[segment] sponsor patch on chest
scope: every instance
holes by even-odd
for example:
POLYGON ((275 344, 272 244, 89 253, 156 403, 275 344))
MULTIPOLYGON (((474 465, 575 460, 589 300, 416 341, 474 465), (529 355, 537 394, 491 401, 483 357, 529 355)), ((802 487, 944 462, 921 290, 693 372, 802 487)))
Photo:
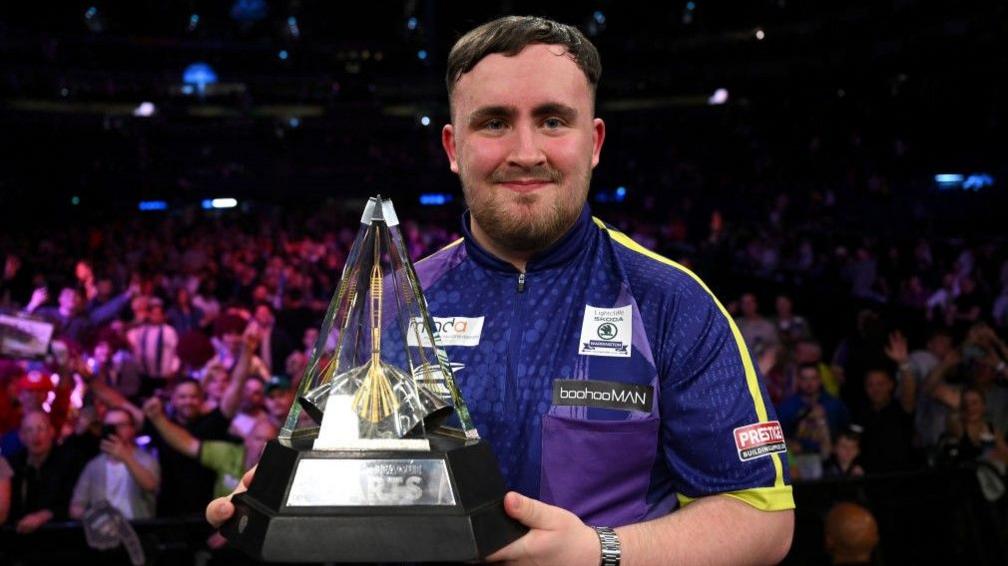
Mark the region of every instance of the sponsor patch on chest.
POLYGON ((630 357, 632 346, 632 306, 612 308, 598 308, 586 304, 579 344, 579 355, 615 357, 630 357))
POLYGON ((553 404, 559 406, 577 406, 650 412, 652 406, 653 390, 652 386, 628 383, 593 380, 576 380, 558 379, 553 381, 553 404))
MULTIPOLYGON (((479 344, 485 317, 456 317, 432 317, 432 321, 440 339, 441 346, 452 346, 475 347, 479 344)), ((407 334, 407 342, 409 346, 415 346, 432 347, 426 333, 422 331, 422 320, 414 319, 410 324, 407 334)))
POLYGON ((762 422, 733 429, 734 438, 740 461, 747 461, 772 454, 786 452, 786 443, 779 421, 762 422))

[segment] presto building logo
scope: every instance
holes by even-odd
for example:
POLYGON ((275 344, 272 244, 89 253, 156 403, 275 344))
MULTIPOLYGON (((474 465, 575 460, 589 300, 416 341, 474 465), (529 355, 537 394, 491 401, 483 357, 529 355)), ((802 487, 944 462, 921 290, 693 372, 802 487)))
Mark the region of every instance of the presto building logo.
POLYGON ((734 428, 733 433, 738 454, 740 461, 747 461, 772 454, 787 452, 786 443, 779 421, 770 421, 734 428))
MULTIPOLYGON (((432 317, 433 328, 438 333, 441 346, 452 346, 475 347, 479 344, 485 317, 456 317, 432 317)), ((424 329, 422 319, 416 318, 410 322, 407 334, 407 342, 409 346, 433 347, 424 329)))
POLYGON ((651 386, 628 383, 592 380, 576 380, 558 379, 553 381, 553 404, 557 406, 577 406, 650 412, 653 398, 653 390, 651 386))

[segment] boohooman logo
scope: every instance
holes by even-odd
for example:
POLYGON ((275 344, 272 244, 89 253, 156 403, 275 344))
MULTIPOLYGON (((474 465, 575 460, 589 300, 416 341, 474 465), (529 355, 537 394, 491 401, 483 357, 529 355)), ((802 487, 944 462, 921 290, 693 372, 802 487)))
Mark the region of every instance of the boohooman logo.
POLYGON ((573 380, 559 379, 553 381, 553 404, 560 406, 580 406, 649 412, 652 404, 653 391, 650 386, 631 383, 591 380, 573 380))

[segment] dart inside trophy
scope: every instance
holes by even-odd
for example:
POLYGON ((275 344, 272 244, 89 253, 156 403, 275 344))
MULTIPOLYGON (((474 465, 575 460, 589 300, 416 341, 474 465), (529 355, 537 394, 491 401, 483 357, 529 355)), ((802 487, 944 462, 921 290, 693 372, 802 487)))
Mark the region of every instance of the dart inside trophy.
POLYGON ((491 448, 479 439, 433 325, 390 200, 379 197, 368 200, 336 293, 327 311, 308 366, 299 384, 297 399, 277 440, 267 443, 248 491, 234 496, 235 514, 221 529, 233 546, 261 560, 289 562, 383 562, 472 561, 482 558, 521 536, 526 529, 505 515, 503 507, 504 484, 491 448))

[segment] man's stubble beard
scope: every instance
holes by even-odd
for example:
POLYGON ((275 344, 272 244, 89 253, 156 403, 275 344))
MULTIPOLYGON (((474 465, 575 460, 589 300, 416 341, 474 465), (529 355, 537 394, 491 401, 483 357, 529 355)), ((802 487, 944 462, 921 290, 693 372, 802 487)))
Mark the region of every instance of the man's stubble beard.
POLYGON ((543 197, 538 191, 525 194, 517 194, 514 202, 522 212, 516 214, 507 210, 510 203, 506 201, 512 192, 487 180, 489 187, 478 200, 474 199, 473 193, 467 185, 465 171, 460 167, 460 178, 466 202, 473 218, 487 235, 497 245, 516 252, 537 252, 545 249, 559 239, 576 221, 585 203, 591 176, 591 168, 580 182, 581 187, 573 199, 562 195, 563 177, 556 173, 554 177, 556 197, 546 210, 533 209, 543 197))

